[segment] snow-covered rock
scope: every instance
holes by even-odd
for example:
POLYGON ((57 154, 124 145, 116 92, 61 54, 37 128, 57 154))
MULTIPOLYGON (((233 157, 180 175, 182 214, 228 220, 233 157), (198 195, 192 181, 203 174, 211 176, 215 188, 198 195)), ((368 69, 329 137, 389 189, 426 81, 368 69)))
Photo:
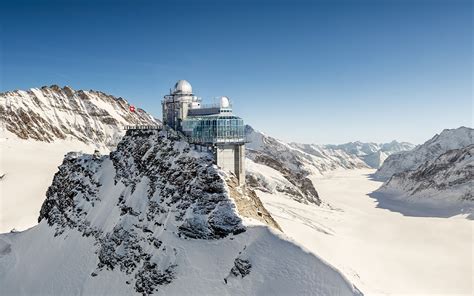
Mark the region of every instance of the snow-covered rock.
MULTIPOLYGON (((49 189, 39 217, 40 224, 26 231, 0 235, 0 288, 5 295, 83 295, 129 295, 134 294, 187 295, 359 295, 359 291, 336 270, 317 257, 288 241, 280 234, 254 219, 244 217, 232 196, 238 189, 227 184, 228 176, 214 165, 210 154, 195 151, 174 132, 159 130, 129 131, 112 154, 104 156, 70 153, 66 156, 49 189)), ((247 207, 250 212, 255 208, 247 207)))
POLYGON ((405 142, 399 142, 394 140, 393 142, 379 144, 370 142, 366 143, 358 141, 337 145, 324 145, 325 148, 335 149, 339 149, 344 151, 350 155, 354 155, 358 157, 366 163, 369 167, 374 168, 379 168, 388 156, 392 154, 404 151, 409 151, 415 147, 413 144, 405 142))
POLYGON ((407 202, 407 200, 396 200, 380 194, 380 198, 375 201, 371 193, 383 184, 369 177, 375 170, 369 169, 338 170, 315 178, 315 182, 325 204, 317 206, 295 202, 278 193, 273 194, 257 191, 258 196, 286 234, 335 266, 368 295, 472 295, 472 238, 474 210, 468 203, 445 204, 438 202, 407 202))
POLYGON ((67 139, 78 140, 85 143, 97 144, 112 148, 119 142, 124 133, 123 126, 136 124, 145 125, 156 125, 157 121, 150 115, 138 107, 134 113, 129 110, 130 104, 124 99, 111 96, 99 91, 86 91, 80 90, 76 91, 66 86, 62 88, 54 85, 49 87, 33 88, 28 91, 17 90, 0 93, 0 111, 2 127, 22 139, 32 139, 40 141, 51 142, 58 139, 63 140, 67 139))
POLYGON ((382 148, 380 150, 387 153, 389 155, 400 152, 412 150, 412 149, 416 146, 412 144, 407 142, 399 142, 395 140, 394 141, 387 143, 380 144, 378 145, 382 148))
POLYGON ((383 180, 387 180, 394 174, 410 170, 414 170, 427 161, 433 161, 442 154, 450 150, 462 148, 467 146, 473 144, 473 128, 461 127, 456 129, 446 129, 423 144, 416 147, 413 150, 394 154, 388 157, 383 164, 374 175, 378 179, 383 180))
POLYGON ((474 201, 474 195, 473 191, 474 181, 474 145, 470 145, 462 148, 449 150, 439 156, 435 159, 427 161, 416 169, 394 174, 378 191, 396 196, 406 196, 418 199, 426 199, 448 201, 474 201))
POLYGON ((366 168, 367 166, 355 155, 350 154, 341 149, 337 148, 333 148, 329 145, 303 144, 291 143, 290 146, 297 149, 309 154, 316 164, 321 175, 326 172, 331 171, 337 169, 347 169, 366 168))
POLYGON ((380 150, 373 153, 366 155, 361 156, 361 158, 369 167, 374 168, 379 168, 387 158, 388 156, 388 154, 380 150))
POLYGON ((81 151, 92 154, 96 149, 103 153, 109 153, 117 144, 125 133, 124 126, 137 124, 144 125, 156 125, 160 123, 138 107, 134 113, 129 111, 129 102, 98 91, 75 91, 68 87, 51 86, 27 91, 18 90, 0 93, 0 155, 0 176, 4 176, 0 182, 0 232, 9 231, 13 228, 23 230, 36 224, 38 212, 46 196, 46 190, 51 183, 54 173, 62 161, 65 154, 71 151, 81 151), (29 186, 23 186, 26 181, 29 186))
POLYGON ((269 192, 281 192, 298 201, 304 203, 320 204, 321 202, 317 191, 309 177, 312 175, 320 175, 328 171, 340 168, 349 169, 359 167, 367 167, 364 163, 356 157, 351 156, 340 150, 324 149, 315 145, 291 145, 254 130, 251 126, 246 126, 246 137, 249 142, 246 146, 247 156, 248 160, 247 165, 247 184, 253 188, 263 190, 269 192))

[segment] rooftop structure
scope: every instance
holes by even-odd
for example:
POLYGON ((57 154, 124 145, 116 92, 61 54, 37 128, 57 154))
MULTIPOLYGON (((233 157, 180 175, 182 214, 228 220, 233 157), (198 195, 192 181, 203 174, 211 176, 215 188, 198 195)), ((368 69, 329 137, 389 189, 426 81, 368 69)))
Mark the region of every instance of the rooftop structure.
POLYGON ((177 94, 177 93, 182 94, 192 95, 192 87, 188 81, 184 80, 179 80, 175 85, 173 94, 174 93, 177 94))
POLYGON ((243 167, 245 146, 244 121, 241 118, 233 115, 231 102, 229 98, 224 96, 220 97, 217 104, 203 105, 201 98, 194 95, 191 84, 185 80, 179 80, 175 85, 174 89, 170 90, 170 94, 165 95, 162 103, 163 113, 163 124, 183 133, 188 138, 189 142, 212 150, 215 156, 216 164, 222 168, 229 170, 236 174, 241 184, 243 184, 245 179, 245 172, 243 167))
POLYGON ((165 95, 162 104, 163 120, 163 124, 164 124, 176 130, 181 130, 181 124, 183 120, 187 117, 189 109, 201 108, 201 99, 193 95, 192 86, 185 80, 179 80, 175 85, 174 89, 170 91, 170 95, 165 95))

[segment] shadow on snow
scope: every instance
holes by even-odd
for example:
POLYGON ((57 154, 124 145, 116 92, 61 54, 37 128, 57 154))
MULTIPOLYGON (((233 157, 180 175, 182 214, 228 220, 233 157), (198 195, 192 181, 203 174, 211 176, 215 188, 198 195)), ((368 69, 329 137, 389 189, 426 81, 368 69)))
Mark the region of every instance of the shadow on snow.
POLYGON ((377 208, 386 209, 393 212, 397 212, 405 216, 418 217, 426 217, 447 218, 462 214, 467 215, 466 218, 470 220, 474 220, 474 213, 473 204, 465 203, 456 204, 446 203, 438 203, 404 200, 397 197, 375 191, 367 195, 377 201, 377 208))
MULTIPOLYGON (((393 212, 397 212, 405 216, 416 217, 448 218, 459 215, 466 215, 466 218, 470 220, 474 220, 474 203, 467 202, 451 203, 442 201, 428 200, 416 200, 405 198, 395 195, 374 191, 367 195, 377 202, 377 208, 385 209, 393 212)), ((381 181, 381 180, 374 177, 372 173, 367 175, 370 180, 381 181)))

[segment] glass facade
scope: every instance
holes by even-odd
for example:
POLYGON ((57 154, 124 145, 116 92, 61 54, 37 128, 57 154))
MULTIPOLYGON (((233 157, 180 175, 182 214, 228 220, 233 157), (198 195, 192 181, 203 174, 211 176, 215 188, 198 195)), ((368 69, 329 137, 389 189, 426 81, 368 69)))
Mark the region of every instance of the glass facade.
POLYGON ((230 143, 243 142, 245 141, 244 128, 244 124, 241 118, 234 116, 226 116, 216 115, 218 116, 188 117, 182 124, 183 130, 187 135, 192 143, 230 143))

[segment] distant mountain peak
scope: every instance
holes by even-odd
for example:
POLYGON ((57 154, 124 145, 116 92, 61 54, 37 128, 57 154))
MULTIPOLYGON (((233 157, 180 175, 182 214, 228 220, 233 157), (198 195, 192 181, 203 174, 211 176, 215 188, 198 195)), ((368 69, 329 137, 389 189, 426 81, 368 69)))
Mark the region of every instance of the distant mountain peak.
POLYGON ((414 145, 406 142, 400 142, 393 140, 392 142, 379 144, 372 142, 363 142, 359 141, 344 143, 346 144, 332 145, 323 145, 326 147, 332 149, 342 150, 348 154, 355 156, 359 158, 369 166, 373 168, 379 168, 387 157, 392 154, 413 149, 414 145))
POLYGON ((390 156, 386 159, 383 165, 379 168, 375 174, 375 177, 383 180, 387 180, 394 174, 416 169, 427 161, 435 159, 447 151, 454 149, 459 149, 473 144, 474 129, 463 126, 455 129, 444 129, 441 133, 437 134, 423 144, 416 146, 413 150, 404 152, 390 156))
POLYGON ((472 190, 474 182, 474 144, 457 149, 453 149, 449 150, 435 158, 429 159, 415 169, 396 173, 377 191, 397 196, 407 196, 411 198, 437 200, 457 202, 467 201, 474 202, 474 194, 472 190))
POLYGON ((248 161, 247 164, 247 184, 253 188, 263 191, 270 192, 278 191, 301 203, 310 203, 318 205, 321 203, 319 195, 310 178, 313 175, 320 175, 332 170, 339 168, 351 169, 354 168, 366 168, 367 166, 358 158, 348 154, 341 150, 336 150, 317 145, 301 144, 292 143, 288 144, 255 130, 251 126, 246 126, 246 136, 250 143, 246 145, 248 161), (261 172, 266 170, 266 174, 261 172))
POLYGON ((129 110, 129 104, 125 99, 94 90, 75 90, 68 86, 61 87, 57 85, 52 85, 39 88, 32 88, 27 91, 17 90, 0 93, 0 119, 4 128, 9 132, 22 139, 33 139, 39 141, 50 142, 57 140, 73 139, 86 143, 92 143, 110 148, 116 145, 124 133, 123 126, 137 124, 146 125, 155 125, 160 123, 150 115, 138 107, 134 113, 129 110))

